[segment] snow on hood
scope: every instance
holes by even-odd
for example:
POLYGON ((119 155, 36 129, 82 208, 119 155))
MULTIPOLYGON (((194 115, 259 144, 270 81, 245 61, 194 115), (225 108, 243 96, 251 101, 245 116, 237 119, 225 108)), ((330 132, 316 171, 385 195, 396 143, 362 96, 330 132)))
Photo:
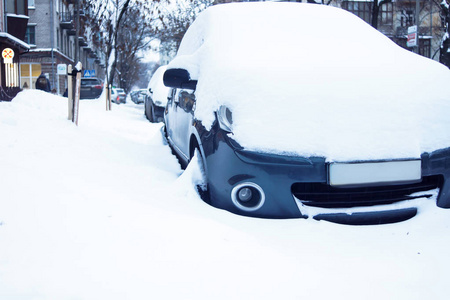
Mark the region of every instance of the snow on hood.
POLYGON ((152 95, 153 101, 158 101, 161 103, 156 105, 160 106, 165 106, 167 103, 167 99, 169 92, 170 88, 166 87, 163 82, 163 77, 164 73, 166 70, 167 66, 160 66, 155 72, 152 77, 148 85, 148 89, 151 89, 153 94, 152 95))
POLYGON ((292 3, 267 3, 237 3, 213 6, 204 11, 191 26, 184 37, 176 58, 169 64, 169 68, 183 68, 189 71, 192 79, 198 80, 196 95, 197 101, 195 114, 208 129, 214 121, 214 112, 222 105, 228 106, 233 114, 233 138, 248 150, 326 157, 330 161, 409 158, 419 157, 420 153, 450 146, 450 100, 445 88, 450 83, 450 71, 443 65, 403 49, 357 17, 343 10, 327 6, 292 3))

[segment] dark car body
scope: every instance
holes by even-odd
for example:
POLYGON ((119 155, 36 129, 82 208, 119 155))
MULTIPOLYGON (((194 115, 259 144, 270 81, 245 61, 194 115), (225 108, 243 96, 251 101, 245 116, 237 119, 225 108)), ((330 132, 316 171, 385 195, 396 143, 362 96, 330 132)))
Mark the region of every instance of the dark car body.
POLYGON ((448 97, 434 92, 450 79, 450 71, 440 64, 403 50, 357 17, 336 8, 305 4, 264 2, 231 4, 210 7, 197 18, 184 36, 176 57, 168 66, 164 74, 164 84, 171 88, 164 116, 164 131, 168 143, 184 168, 196 157, 205 180, 198 190, 202 198, 211 205, 240 215, 264 218, 309 218, 356 225, 389 223, 405 220, 415 216, 422 205, 435 201, 438 207, 450 208, 450 130, 448 97), (427 83, 435 87, 423 94, 405 94, 404 87, 417 85, 423 78, 404 71, 410 64, 435 78, 427 83), (343 27, 333 33, 336 38, 333 50, 340 53, 339 59, 321 55, 328 44, 323 38, 337 19, 343 27), (272 37, 277 40, 263 49, 261 38, 275 27, 272 37), (274 10, 285 15, 282 21, 268 22, 274 10), (243 29, 251 16, 253 21, 252 35, 243 29), (379 57, 368 55, 373 47, 377 47, 379 57), (312 28, 321 28, 312 35, 312 28), (310 22, 316 22, 315 26, 308 27, 310 22))
POLYGON ((145 103, 145 115, 147 119, 151 122, 163 122, 165 108, 166 107, 155 104, 151 95, 151 94, 146 96, 145 103))
POLYGON ((101 79, 92 77, 93 78, 81 78, 81 80, 80 99, 94 99, 98 98, 101 94, 103 90, 103 83, 101 79))
POLYGON ((167 140, 179 159, 184 168, 194 156, 195 149, 199 149, 207 180, 207 193, 203 194, 205 201, 216 207, 241 215, 266 218, 306 218, 310 216, 310 209, 314 210, 314 219, 356 225, 390 223, 411 218, 418 212, 414 205, 401 205, 402 202, 419 198, 431 198, 435 190, 439 189, 437 205, 443 208, 450 208, 450 148, 440 150, 430 153, 423 153, 421 157, 421 179, 379 185, 375 184, 348 186, 330 186, 330 163, 323 157, 303 157, 260 153, 246 150, 235 141, 230 133, 223 129, 217 119, 210 131, 206 130, 200 121, 194 118, 192 109, 195 105, 195 97, 192 90, 184 89, 173 89, 165 114, 165 128, 167 140), (247 188, 260 197, 247 201, 239 201, 238 193, 241 188, 247 188), (355 211, 349 214, 356 207, 355 211))

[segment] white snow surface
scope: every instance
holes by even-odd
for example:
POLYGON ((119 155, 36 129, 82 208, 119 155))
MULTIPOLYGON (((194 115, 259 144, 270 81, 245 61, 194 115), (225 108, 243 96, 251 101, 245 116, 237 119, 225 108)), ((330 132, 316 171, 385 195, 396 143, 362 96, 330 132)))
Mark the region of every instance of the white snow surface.
POLYGON ((169 92, 170 88, 169 88, 164 85, 163 80, 164 73, 167 69, 167 65, 163 65, 165 66, 160 66, 155 72, 152 77, 148 85, 148 89, 151 89, 153 92, 152 97, 154 102, 158 101, 158 106, 163 106, 165 107, 167 103, 167 99, 169 92))
POLYGON ((325 156, 329 161, 416 158, 422 153, 450 146, 450 96, 442 90, 450 81, 450 71, 443 65, 405 50, 352 14, 337 8, 315 4, 258 2, 254 3, 236 3, 213 6, 202 12, 186 33, 176 57, 167 68, 183 68, 189 71, 192 79, 198 80, 196 94, 197 102, 195 114, 208 129, 214 120, 214 113, 222 104, 228 106, 233 114, 233 138, 249 150, 310 156, 325 156))
POLYGON ((105 112, 105 99, 80 101, 79 127, 67 120, 67 99, 35 90, 20 93, 12 102, 0 102, 0 299, 45 300, 225 299, 358 299, 408 299, 447 299, 450 291, 447 278, 450 267, 450 223, 449 210, 437 208, 432 201, 424 204, 415 218, 401 223, 381 226, 346 226, 308 219, 270 220, 242 217, 209 206, 200 199, 193 185, 200 177, 197 165, 190 165, 184 173, 160 135, 161 124, 150 123, 144 118, 143 106, 132 103, 113 105, 112 111, 105 112))

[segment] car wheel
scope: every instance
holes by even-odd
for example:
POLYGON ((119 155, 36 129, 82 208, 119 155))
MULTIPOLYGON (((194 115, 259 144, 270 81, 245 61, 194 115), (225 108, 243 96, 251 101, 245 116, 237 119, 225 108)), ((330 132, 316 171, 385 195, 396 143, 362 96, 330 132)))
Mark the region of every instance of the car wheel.
POLYGON ((146 107, 144 105, 144 116, 148 119, 146 107))
POLYGON ((148 107, 148 106, 145 102, 144 107, 144 114, 147 119, 148 120, 149 120, 148 107))
POLYGON ((198 181, 196 184, 196 188, 198 193, 202 200, 208 203, 210 202, 210 201, 207 178, 206 175, 206 171, 205 164, 202 157, 200 149, 200 148, 196 143, 194 150, 192 151, 191 152, 189 165, 191 163, 195 163, 199 166, 198 167, 200 174, 199 175, 198 181))
POLYGON ((153 122, 151 123, 155 122, 154 112, 154 108, 152 103, 150 106, 150 119, 149 117, 150 122, 153 122))

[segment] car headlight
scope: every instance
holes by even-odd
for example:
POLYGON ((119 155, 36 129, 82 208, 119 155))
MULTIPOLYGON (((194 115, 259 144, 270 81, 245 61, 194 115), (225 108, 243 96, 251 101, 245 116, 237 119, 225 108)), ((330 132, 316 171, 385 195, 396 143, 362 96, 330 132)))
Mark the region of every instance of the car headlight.
POLYGON ((231 133, 232 133, 232 123, 233 125, 232 117, 232 113, 228 107, 224 106, 220 106, 220 107, 217 113, 217 116, 220 128, 225 131, 231 133))

